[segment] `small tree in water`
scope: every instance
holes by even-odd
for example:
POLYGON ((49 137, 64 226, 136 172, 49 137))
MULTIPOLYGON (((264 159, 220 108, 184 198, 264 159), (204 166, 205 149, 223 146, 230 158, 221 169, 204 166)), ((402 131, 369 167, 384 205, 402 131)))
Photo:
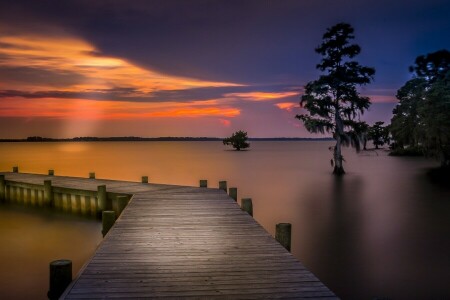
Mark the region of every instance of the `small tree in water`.
POLYGON ((379 146, 383 146, 385 144, 389 144, 390 139, 389 136, 389 130, 387 126, 381 126, 385 123, 381 121, 377 121, 373 126, 370 126, 368 133, 368 139, 372 141, 376 149, 379 149, 379 146))
POLYGON ((247 132, 241 130, 232 134, 232 136, 224 139, 223 142, 224 145, 230 145, 236 149, 238 152, 242 149, 248 148, 250 145, 247 141, 248 139, 247 132))
POLYGON ((361 49, 358 45, 348 43, 354 38, 352 25, 340 23, 328 29, 324 35, 322 44, 314 50, 323 56, 322 61, 316 67, 325 73, 316 80, 308 83, 305 87, 305 92, 301 99, 300 105, 309 111, 309 115, 304 114, 295 116, 302 121, 309 132, 318 133, 331 132, 336 141, 333 158, 334 174, 339 175, 344 174, 343 161, 341 150, 342 145, 346 146, 351 145, 359 151, 360 145, 359 128, 362 123, 355 118, 370 106, 370 99, 360 95, 356 87, 370 83, 375 72, 373 68, 362 66, 357 62, 351 59, 360 53, 361 49))

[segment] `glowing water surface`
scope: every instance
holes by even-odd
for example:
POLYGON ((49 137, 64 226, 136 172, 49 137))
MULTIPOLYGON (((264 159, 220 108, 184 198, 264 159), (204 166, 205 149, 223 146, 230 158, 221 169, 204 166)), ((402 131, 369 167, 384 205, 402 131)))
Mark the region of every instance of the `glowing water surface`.
MULTIPOLYGON (((428 168, 436 166, 436 162, 422 158, 407 158, 389 157, 384 150, 356 153, 349 150, 344 151, 346 175, 340 180, 331 175, 329 147, 333 142, 253 142, 249 151, 229 151, 219 142, 93 142, 89 143, 13 143, 0 145, 0 170, 8 170, 18 164, 21 172, 46 173, 48 169, 55 169, 56 175, 85 176, 94 170, 98 178, 139 181, 142 175, 148 175, 150 182, 198 186, 198 179, 208 179, 209 187, 217 187, 218 180, 228 180, 228 187, 238 187, 238 197, 252 197, 254 206, 254 217, 273 235, 276 222, 290 222, 293 226, 293 254, 339 296, 345 299, 371 299, 375 297, 388 297, 396 299, 442 297, 450 295, 450 190, 430 183, 425 174, 428 168)), ((31 264, 38 263, 47 266, 49 259, 37 246, 27 246, 29 258, 16 255, 20 244, 9 242, 11 235, 29 239, 36 235, 26 224, 36 217, 28 214, 24 217, 0 207, 1 214, 10 214, 7 225, 0 216, 1 227, 0 243, 6 250, 0 250, 1 273, 5 272, 4 264, 16 260, 31 264)), ((69 227, 84 237, 84 244, 70 242, 82 251, 93 252, 98 241, 99 225, 88 221, 75 222, 61 229, 61 236, 66 236, 69 227), (82 231, 94 232, 91 236, 82 231)), ((62 239, 52 238, 57 234, 42 234, 37 243, 58 247, 62 239)), ((0 274, 2 288, 16 283, 5 283, 4 279, 14 272, 12 263, 7 268, 8 275, 0 274)), ((48 225, 46 230, 60 230, 59 226, 48 225)), ((45 291, 48 270, 44 269, 45 291)), ((68 253, 64 245, 61 253, 68 253)))

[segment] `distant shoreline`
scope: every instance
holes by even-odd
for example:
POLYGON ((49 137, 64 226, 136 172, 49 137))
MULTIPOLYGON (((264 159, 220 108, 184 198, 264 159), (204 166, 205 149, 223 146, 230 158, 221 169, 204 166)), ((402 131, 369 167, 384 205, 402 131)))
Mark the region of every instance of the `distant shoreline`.
MULTIPOLYGON (((25 139, 0 139, 0 143, 17 142, 89 142, 132 141, 136 142, 145 141, 222 141, 224 138, 208 137, 157 137, 153 138, 135 137, 80 137, 61 139, 57 138, 33 137, 29 137, 25 139)), ((334 138, 299 138, 277 137, 270 138, 249 138, 249 141, 330 141, 334 138)))

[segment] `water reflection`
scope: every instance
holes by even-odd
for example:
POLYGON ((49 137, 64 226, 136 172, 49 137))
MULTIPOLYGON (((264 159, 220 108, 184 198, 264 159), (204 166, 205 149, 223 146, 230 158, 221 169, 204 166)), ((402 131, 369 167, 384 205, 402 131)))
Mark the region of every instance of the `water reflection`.
POLYGON ((360 152, 344 151, 347 173, 342 179, 331 176, 329 142, 253 142, 249 151, 242 152, 230 151, 219 142, 144 142, 134 143, 106 142, 101 143, 72 143, 89 150, 74 152, 64 150, 64 143, 3 144, 0 150, 0 169, 8 170, 17 163, 24 172, 46 173, 48 169, 55 169, 57 175, 87 176, 89 171, 95 171, 98 178, 107 178, 139 181, 142 175, 148 175, 151 182, 198 186, 198 179, 208 179, 209 187, 217 187, 218 180, 227 180, 229 187, 238 187, 238 198, 252 197, 254 207, 254 216, 269 233, 274 234, 275 223, 292 222, 292 253, 343 299, 370 299, 374 297, 389 297, 395 299, 450 296, 450 287, 447 280, 450 276, 450 189, 432 184, 425 176, 426 170, 437 163, 421 158, 407 158, 389 157, 385 151, 360 152))
POLYGON ((99 222, 78 217, 60 214, 47 210, 19 207, 2 204, 0 208, 0 259, 1 263, 0 278, 0 299, 47 299, 46 295, 48 290, 49 280, 49 262, 61 258, 71 259, 73 263, 73 272, 75 276, 82 266, 94 252, 96 246, 101 240, 101 226, 99 222))

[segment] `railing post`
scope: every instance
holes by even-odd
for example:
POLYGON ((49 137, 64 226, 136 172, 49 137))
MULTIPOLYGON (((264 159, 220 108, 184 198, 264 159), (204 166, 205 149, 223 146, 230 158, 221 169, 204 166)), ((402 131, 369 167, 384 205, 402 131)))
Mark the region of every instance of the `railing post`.
POLYGON ((44 205, 48 206, 52 206, 53 204, 53 198, 52 181, 50 180, 44 180, 44 205))
POLYGON ((199 186, 203 188, 207 188, 207 180, 200 180, 199 182, 199 186))
POLYGON ((253 216, 253 210, 252 199, 250 198, 242 198, 241 201, 241 209, 245 211, 252 216, 253 216))
POLYGON ((6 188, 5 177, 2 173, 2 175, 0 175, 0 202, 5 202, 6 198, 6 188))
POLYGON ((230 187, 229 190, 229 196, 235 200, 236 202, 237 200, 237 188, 235 187, 230 187))
POLYGON ((224 190, 226 193, 227 191, 227 181, 219 181, 219 189, 224 190))
POLYGON ((102 214, 102 234, 104 238, 105 236, 115 223, 116 216, 114 211, 103 211, 102 214))
POLYGON ((143 183, 148 183, 148 176, 142 176, 141 181, 143 183))
POLYGON ((50 286, 47 295, 50 300, 57 299, 61 296, 72 280, 72 261, 63 259, 64 260, 58 260, 50 262, 50 286))
POLYGON ((290 252, 291 250, 291 229, 292 227, 290 223, 278 223, 280 224, 276 224, 276 230, 275 239, 285 248, 290 252))

